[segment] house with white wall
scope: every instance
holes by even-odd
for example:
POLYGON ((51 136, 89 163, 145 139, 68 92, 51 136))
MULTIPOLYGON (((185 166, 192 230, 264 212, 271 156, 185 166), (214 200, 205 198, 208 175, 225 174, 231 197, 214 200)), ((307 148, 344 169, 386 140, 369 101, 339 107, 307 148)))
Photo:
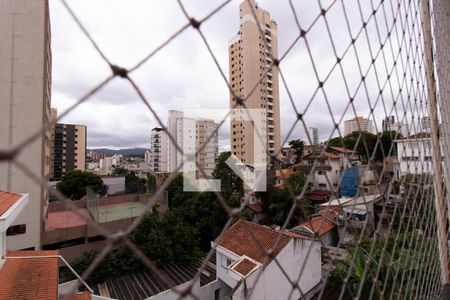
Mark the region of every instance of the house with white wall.
POLYGON ((406 137, 395 141, 397 148, 397 162, 398 160, 397 176, 400 177, 407 174, 418 174, 433 173, 432 158, 431 138, 430 133, 424 132, 406 137))
POLYGON ((220 299, 232 297, 232 299, 310 299, 316 292, 321 284, 321 254, 320 243, 308 237, 288 231, 279 231, 267 227, 243 220, 238 220, 211 244, 216 248, 216 272, 218 280, 223 283, 218 295, 220 299), (293 281, 298 282, 300 290, 296 288, 291 294, 292 286, 286 275, 293 281), (303 274, 299 275, 303 268, 303 274), (268 255, 269 251, 272 255, 268 255))
POLYGON ((341 167, 342 160, 341 156, 328 152, 323 152, 321 153, 312 153, 308 155, 303 158, 307 165, 311 166, 315 166, 313 174, 309 176, 308 181, 309 187, 312 189, 325 189, 331 191, 336 189, 339 183, 342 168, 341 167))

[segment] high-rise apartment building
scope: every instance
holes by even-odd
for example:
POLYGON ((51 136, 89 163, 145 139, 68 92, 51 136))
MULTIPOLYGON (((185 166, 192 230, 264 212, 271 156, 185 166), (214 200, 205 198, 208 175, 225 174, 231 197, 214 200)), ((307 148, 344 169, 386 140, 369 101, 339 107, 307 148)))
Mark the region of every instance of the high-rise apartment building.
MULTIPOLYGON (((2 0, 0 4, 0 104, 0 127, 3 131, 0 135, 0 149, 14 149, 42 128, 48 125, 50 119, 51 93, 51 55, 49 9, 47 0, 2 0)), ((29 202, 11 226, 18 226, 23 230, 15 231, 7 237, 9 249, 41 248, 41 234, 43 230, 43 217, 46 213, 48 205, 48 196, 46 185, 37 183, 13 163, 4 160, 0 165, 0 189, 12 192, 29 194, 29 202)), ((51 139, 50 130, 42 130, 37 138, 23 146, 15 159, 27 168, 38 178, 44 182, 48 181, 50 172, 51 139)))
MULTIPOLYGON (((171 110, 169 112, 169 121, 168 130, 171 135, 180 149, 183 150, 184 144, 183 138, 188 137, 193 140, 196 148, 195 151, 201 150, 200 151, 197 156, 197 163, 204 169, 207 176, 210 176, 215 167, 215 161, 218 156, 218 133, 215 131, 218 125, 213 120, 207 119, 188 119, 195 123, 195 133, 193 127, 192 132, 184 133, 183 128, 184 130, 183 123, 186 121, 183 112, 171 110), (208 138, 212 135, 214 136, 210 139, 208 138)), ((169 172, 176 171, 178 167, 183 161, 183 153, 177 150, 174 143, 168 138, 168 145, 169 159, 168 168, 169 172)), ((185 129, 188 131, 191 129, 185 129)), ((182 169, 179 170, 181 173, 182 169)))
POLYGON ((214 170, 215 166, 215 162, 217 158, 218 154, 218 135, 216 131, 218 124, 212 120, 204 119, 197 119, 196 122, 196 139, 197 149, 199 152, 197 155, 197 161, 202 169, 205 171, 206 176, 210 176, 214 170), (208 140, 211 135, 213 137, 208 141, 208 140))
POLYGON ((396 131, 400 133, 404 137, 405 137, 409 136, 407 123, 395 122, 395 118, 393 115, 382 120, 382 130, 385 131, 396 131))
POLYGON ((347 135, 353 132, 358 131, 365 131, 370 133, 374 133, 374 129, 372 120, 368 119, 366 119, 363 117, 358 116, 356 118, 344 121, 344 135, 347 135))
MULTIPOLYGON (((277 23, 271 19, 270 14, 259 6, 255 1, 251 0, 240 3, 240 27, 238 35, 230 41, 229 50, 229 73, 231 88, 236 97, 246 98, 245 103, 246 108, 264 110, 263 124, 259 131, 265 142, 266 153, 271 155, 280 153, 280 119, 279 96, 278 69, 272 65, 274 58, 278 58, 277 23)), ((235 115, 231 115, 231 150, 244 164, 266 163, 267 161, 261 162, 255 161, 255 155, 259 156, 259 153, 255 153, 255 144, 259 141, 255 141, 254 126, 255 122, 240 119, 235 115)), ((230 108, 236 107, 236 100, 232 93, 230 100, 230 108)))
POLYGON ((310 127, 310 136, 312 144, 313 145, 319 145, 319 137, 318 128, 312 127, 310 127))
POLYGON ((169 172, 169 139, 167 133, 162 129, 164 128, 156 127, 151 130, 151 143, 149 157, 150 169, 154 172, 169 172))
MULTIPOLYGON (((84 125, 79 125, 56 123, 52 128, 51 138, 52 142, 50 179, 54 180, 58 180, 67 173, 74 170, 78 170, 85 171, 86 167, 86 156, 87 134, 87 127, 84 125)), ((52 123, 57 121, 57 114, 56 109, 52 109, 52 123)))

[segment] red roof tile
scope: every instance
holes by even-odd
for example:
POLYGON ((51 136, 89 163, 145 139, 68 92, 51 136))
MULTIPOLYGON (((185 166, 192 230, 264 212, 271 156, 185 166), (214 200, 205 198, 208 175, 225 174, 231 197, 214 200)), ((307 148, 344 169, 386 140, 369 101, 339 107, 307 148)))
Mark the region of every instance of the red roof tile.
POLYGON ((262 211, 262 207, 260 203, 253 203, 248 205, 249 209, 253 211, 255 213, 261 213, 262 211))
POLYGON ((278 255, 293 237, 278 231, 244 220, 239 220, 229 228, 219 237, 214 241, 219 245, 240 256, 245 255, 263 264, 270 262, 267 252, 271 250, 274 256, 278 255))
POLYGON ((327 152, 323 152, 323 153, 318 154, 314 154, 312 153, 307 155, 302 159, 309 160, 313 160, 323 158, 337 159, 342 158, 338 155, 336 155, 332 153, 327 152))
POLYGON ((25 300, 29 299, 44 300, 57 299, 58 295, 58 258, 46 258, 41 256, 54 255, 58 255, 58 251, 11 251, 6 254, 6 260, 0 271, 0 300, 21 299, 25 300), (33 258, 12 258, 15 257, 23 257, 25 256, 33 256, 33 258))
POLYGON ((7 210, 19 200, 22 196, 18 194, 14 193, 7 192, 0 190, 0 215, 4 214, 7 210))
POLYGON ((331 192, 330 191, 317 189, 318 190, 314 190, 306 195, 306 197, 308 200, 320 202, 325 201, 327 201, 331 194, 331 192))
POLYGON ((353 150, 342 147, 330 146, 331 147, 327 147, 330 149, 338 152, 350 154, 352 154, 356 151, 353 151, 353 150))
POLYGON ((328 232, 332 229, 336 227, 336 225, 328 219, 320 216, 312 219, 301 224, 299 225, 307 228, 319 236, 320 236, 328 232))
POLYGON ((235 271, 245 276, 246 276, 258 265, 246 258, 244 258, 231 268, 235 271))

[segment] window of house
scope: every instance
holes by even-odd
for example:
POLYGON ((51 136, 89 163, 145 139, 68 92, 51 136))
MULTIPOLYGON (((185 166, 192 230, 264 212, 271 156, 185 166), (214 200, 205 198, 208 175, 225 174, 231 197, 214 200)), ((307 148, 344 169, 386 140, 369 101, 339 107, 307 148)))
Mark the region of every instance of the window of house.
POLYGON ((318 171, 318 175, 325 175, 324 171, 318 171))
POLYGON ((319 187, 326 187, 326 184, 322 183, 321 184, 320 182, 319 187))
POLYGON ((6 235, 8 236, 12 236, 26 233, 26 224, 19 224, 21 225, 16 225, 10 226, 7 230, 6 235))
POLYGON ((220 289, 221 288, 217 289, 214 291, 214 298, 215 300, 219 300, 220 298, 220 289))

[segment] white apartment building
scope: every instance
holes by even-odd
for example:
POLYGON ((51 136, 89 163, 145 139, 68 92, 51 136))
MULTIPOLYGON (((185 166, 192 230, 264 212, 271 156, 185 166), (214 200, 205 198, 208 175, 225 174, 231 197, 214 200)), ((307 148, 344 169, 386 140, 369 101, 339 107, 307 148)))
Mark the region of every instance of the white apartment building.
POLYGON ((405 137, 409 135, 408 127, 406 123, 399 122, 395 122, 395 117, 393 116, 385 118, 382 122, 382 130, 385 131, 396 131, 402 134, 403 137, 405 137))
MULTIPOLYGON (((188 138, 190 143, 192 141, 196 148, 191 150, 200 151, 197 156, 197 162, 205 172, 207 176, 210 176, 215 167, 215 161, 218 156, 218 131, 215 132, 218 124, 209 119, 196 119, 184 118, 183 113, 178 111, 170 110, 169 113, 169 118, 168 131, 175 140, 177 145, 181 149, 186 146, 184 139, 188 138), (184 128, 185 124, 189 124, 192 128, 184 128), (212 135, 214 136, 210 139, 208 138, 212 135)), ((176 171, 183 161, 183 156, 181 152, 177 150, 175 144, 168 138, 168 151, 169 155, 168 162, 168 168, 169 172, 176 171)))
POLYGON ((374 133, 374 126, 372 120, 368 119, 366 119, 363 117, 358 116, 356 118, 344 121, 344 135, 347 135, 353 133, 351 132, 360 131, 365 131, 370 133, 374 133))
POLYGON ((433 174, 431 140, 430 133, 425 132, 409 136, 400 140, 396 140, 398 165, 397 174, 400 177, 407 174, 422 174, 426 173, 433 174))
POLYGON ((310 127, 310 132, 309 132, 312 144, 313 145, 319 145, 319 135, 318 128, 312 127, 310 127))
MULTIPOLYGON (((49 8, 47 0, 2 0, 0 6, 0 105, 0 150, 14 149, 50 122, 51 113, 51 60, 49 8)), ((14 221, 12 225, 24 225, 25 229, 23 233, 8 237, 8 244, 11 249, 23 249, 28 248, 41 249, 41 235, 43 224, 43 217, 46 213, 48 205, 48 195, 46 186, 37 183, 15 165, 10 162, 2 161, 0 165, 0 189, 22 193, 29 193, 29 202, 14 221)), ((20 153, 16 156, 16 160, 26 167, 41 180, 48 182, 50 171, 51 139, 50 130, 42 132, 38 137, 21 149, 20 153)))
POLYGON ((169 138, 167 134, 163 129, 164 128, 156 127, 151 130, 151 143, 148 161, 150 165, 150 169, 154 172, 169 172, 169 138))

